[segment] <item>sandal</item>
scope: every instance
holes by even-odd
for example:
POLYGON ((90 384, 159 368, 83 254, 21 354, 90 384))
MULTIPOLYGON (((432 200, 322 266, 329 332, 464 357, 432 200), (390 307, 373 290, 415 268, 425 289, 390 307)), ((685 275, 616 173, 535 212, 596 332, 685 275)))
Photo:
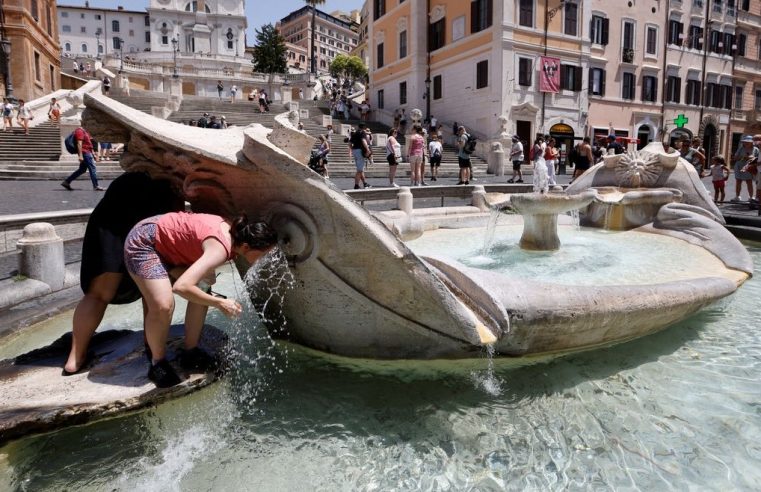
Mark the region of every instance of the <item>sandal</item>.
POLYGON ((66 370, 65 367, 62 370, 62 376, 70 376, 78 374, 82 372, 86 369, 89 369, 95 359, 95 354, 93 351, 89 350, 86 354, 85 358, 83 362, 77 370, 71 372, 66 370))

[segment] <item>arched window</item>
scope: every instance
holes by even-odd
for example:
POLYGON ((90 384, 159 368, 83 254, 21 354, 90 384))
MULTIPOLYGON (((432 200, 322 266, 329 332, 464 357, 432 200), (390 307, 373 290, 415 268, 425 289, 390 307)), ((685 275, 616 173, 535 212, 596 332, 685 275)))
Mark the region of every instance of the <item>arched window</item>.
POLYGON ((112 23, 112 32, 120 32, 120 24, 118 20, 113 20, 112 23))
POLYGON ((81 48, 81 52, 83 53, 87 53, 88 51, 87 45, 86 43, 82 43, 81 48))
POLYGON ((71 43, 67 42, 66 42, 64 47, 65 51, 70 52, 71 50, 71 43))
POLYGON ((103 54, 104 50, 104 49, 103 45, 99 44, 98 47, 98 52, 99 54, 103 54))
POLYGON ((234 47, 234 36, 233 32, 231 28, 228 28, 226 35, 227 43, 227 49, 232 50, 234 47))
MULTIPOLYGON (((188 3, 185 7, 185 11, 191 12, 197 12, 198 8, 198 3, 197 1, 193 1, 188 3)), ((205 9, 204 9, 206 13, 211 13, 210 9, 208 5, 205 5, 205 9)))

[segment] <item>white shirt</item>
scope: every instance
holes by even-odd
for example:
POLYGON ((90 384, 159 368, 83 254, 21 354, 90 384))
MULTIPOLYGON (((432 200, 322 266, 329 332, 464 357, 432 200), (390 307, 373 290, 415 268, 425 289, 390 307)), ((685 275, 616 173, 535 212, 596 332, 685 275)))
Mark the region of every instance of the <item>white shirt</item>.
POLYGON ((515 161, 524 161, 523 147, 522 143, 519 141, 516 142, 511 145, 511 153, 510 160, 515 161))
POLYGON ((430 121, 430 125, 432 128, 436 128, 438 126, 437 123, 438 123, 436 118, 434 117, 432 117, 430 121))
POLYGON ((438 150, 440 156, 443 152, 443 150, 441 142, 437 141, 430 141, 428 145, 429 156, 433 157, 435 150, 438 150))

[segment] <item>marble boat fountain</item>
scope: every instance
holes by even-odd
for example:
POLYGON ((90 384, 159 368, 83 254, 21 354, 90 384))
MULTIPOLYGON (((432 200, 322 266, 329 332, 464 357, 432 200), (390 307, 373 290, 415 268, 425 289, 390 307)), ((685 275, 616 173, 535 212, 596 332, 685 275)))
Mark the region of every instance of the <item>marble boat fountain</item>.
MULTIPOLYGON (((624 341, 660 330, 733 293, 752 274, 752 262, 744 247, 724 228, 720 213, 709 199, 693 168, 659 146, 648 146, 643 153, 608 158, 576 181, 566 192, 581 209, 583 224, 605 228, 605 219, 621 218, 615 228, 630 234, 667 239, 689 261, 690 252, 709 258, 698 272, 649 284, 576 286, 549 283, 476 268, 442 256, 419 256, 400 237, 413 221, 419 234, 445 233, 446 222, 433 215, 406 216, 400 211, 372 215, 331 183, 304 166, 314 140, 295 129, 287 115, 277 116, 274 131, 255 125, 212 132, 157 119, 102 96, 85 96, 84 124, 98 140, 128 142, 121 164, 127 170, 141 170, 174 180, 196 211, 233 214, 243 210, 254 218, 267 221, 277 228, 296 283, 278 307, 287 321, 285 329, 273 322, 268 328, 272 335, 327 352, 352 357, 395 359, 465 358, 477 356, 489 345, 499 355, 513 357, 583 350, 624 341)), ((543 197, 513 197, 515 208, 561 211, 543 197)), ((484 223, 489 212, 476 207, 463 207, 459 228, 484 223)), ((542 218, 531 235, 558 246, 540 231, 557 226, 542 218)), ((255 300, 266 295, 266 285, 250 293, 255 300)), ((238 265, 240 273, 245 273, 249 265, 238 265)))

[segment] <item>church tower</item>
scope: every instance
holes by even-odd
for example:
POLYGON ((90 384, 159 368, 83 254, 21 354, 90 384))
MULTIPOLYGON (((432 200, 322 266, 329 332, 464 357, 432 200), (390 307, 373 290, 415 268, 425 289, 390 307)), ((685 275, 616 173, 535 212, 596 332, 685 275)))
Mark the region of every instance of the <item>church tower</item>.
POLYGON ((240 58, 244 56, 245 46, 245 32, 247 25, 244 0, 150 0, 148 11, 150 20, 151 38, 151 52, 172 52, 173 48, 183 55, 195 54, 199 56, 211 55, 215 58, 240 58))

